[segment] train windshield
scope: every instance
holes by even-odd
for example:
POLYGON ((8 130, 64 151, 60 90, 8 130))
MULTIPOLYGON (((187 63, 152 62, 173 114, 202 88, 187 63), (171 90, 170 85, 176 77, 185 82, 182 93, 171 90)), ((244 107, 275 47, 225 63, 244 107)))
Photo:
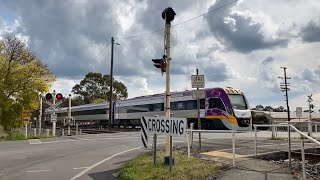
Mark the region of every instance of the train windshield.
POLYGON ((245 110, 247 109, 247 104, 243 96, 244 95, 238 94, 229 94, 228 96, 234 109, 245 110))

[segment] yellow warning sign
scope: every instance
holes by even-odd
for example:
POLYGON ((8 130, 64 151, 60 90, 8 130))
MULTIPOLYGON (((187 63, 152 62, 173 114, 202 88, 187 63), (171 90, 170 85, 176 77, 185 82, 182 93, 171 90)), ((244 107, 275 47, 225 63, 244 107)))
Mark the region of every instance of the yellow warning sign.
POLYGON ((31 113, 28 111, 23 111, 22 116, 22 121, 30 121, 31 113))

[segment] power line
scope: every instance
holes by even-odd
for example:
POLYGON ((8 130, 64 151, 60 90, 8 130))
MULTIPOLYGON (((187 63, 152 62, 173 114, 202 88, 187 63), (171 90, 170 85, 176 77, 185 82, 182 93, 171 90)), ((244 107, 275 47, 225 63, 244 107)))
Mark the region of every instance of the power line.
POLYGON ((236 2, 240 0, 235 0, 231 2, 219 7, 207 12, 208 13, 205 13, 190 19, 176 24, 172 25, 172 27, 175 27, 188 22, 199 18, 211 13, 219 10, 236 2))
MULTIPOLYGON (((100 50, 98 54, 93 58, 89 58, 90 61, 94 61, 95 62, 96 60, 101 54, 111 43, 111 40, 109 43, 104 46, 102 50, 100 50)), ((76 77, 77 76, 81 74, 81 70, 86 70, 87 68, 87 64, 81 64, 80 67, 80 71, 78 71, 78 73, 71 76, 71 79, 76 77)))
MULTIPOLYGON (((187 20, 173 25, 170 27, 175 27, 180 25, 194 20, 204 16, 213 12, 217 11, 238 1, 240 0, 235 0, 233 1, 232 1, 219 7, 200 15, 187 20)), ((141 34, 140 34, 129 36, 114 38, 117 39, 128 39, 137 37, 144 36, 156 33, 162 31, 164 31, 164 28, 163 28, 156 30, 141 34)))

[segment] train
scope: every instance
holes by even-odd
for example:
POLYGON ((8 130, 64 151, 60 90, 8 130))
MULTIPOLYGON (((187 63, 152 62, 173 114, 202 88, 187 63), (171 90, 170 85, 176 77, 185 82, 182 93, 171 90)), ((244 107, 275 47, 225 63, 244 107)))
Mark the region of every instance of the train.
MULTIPOLYGON (((246 130, 252 130, 252 117, 250 107, 247 99, 244 93, 238 89, 230 87, 218 87, 214 88, 207 88, 203 89, 205 97, 200 99, 200 109, 201 129, 214 129, 225 130, 229 129, 246 130)), ((112 115, 111 122, 112 126, 128 128, 128 127, 134 128, 141 125, 141 117, 146 116, 165 116, 165 93, 161 94, 157 94, 144 96, 121 100, 112 101, 112 115)), ((109 119, 109 102, 104 102, 102 103, 88 104, 71 107, 71 113, 75 123, 81 126, 88 125, 94 125, 107 126, 109 119)), ((187 91, 171 92, 170 95, 170 108, 172 117, 186 118, 189 126, 193 123, 196 130, 198 126, 198 119, 197 100, 192 97, 192 91, 186 90, 187 91)), ((57 125, 63 125, 67 116, 68 108, 66 107, 55 111, 57 115, 57 125)), ((48 126, 51 121, 50 116, 54 112, 51 110, 45 112, 45 122, 48 126)))

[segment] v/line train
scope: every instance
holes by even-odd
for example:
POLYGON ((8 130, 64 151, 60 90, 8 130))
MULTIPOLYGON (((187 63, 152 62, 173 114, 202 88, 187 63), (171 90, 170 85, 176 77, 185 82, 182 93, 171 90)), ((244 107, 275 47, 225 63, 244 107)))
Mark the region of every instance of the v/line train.
MULTIPOLYGON (((200 107, 201 127, 204 129, 232 129, 232 127, 239 130, 251 130, 252 126, 252 117, 247 98, 241 91, 230 87, 224 88, 208 88, 204 90, 206 98, 200 99, 200 107)), ((133 127, 140 126, 142 116, 165 116, 164 110, 165 94, 154 94, 156 95, 151 95, 132 98, 131 99, 119 100, 113 102, 113 117, 111 122, 113 126, 133 127)), ((77 124, 82 125, 92 124, 99 125, 107 125, 109 117, 109 103, 105 102, 104 103, 90 104, 75 106, 72 107, 72 116, 74 117, 77 124)), ((170 102, 172 116, 175 117, 187 118, 188 124, 193 123, 195 128, 197 128, 197 101, 192 98, 192 91, 183 91, 181 92, 175 92, 171 93, 171 104, 170 102)), ((62 108, 57 112, 57 123, 61 125, 63 124, 63 120, 67 115, 68 108, 62 108)), ((46 114, 45 123, 50 125, 50 115, 53 111, 48 111, 46 114)))

